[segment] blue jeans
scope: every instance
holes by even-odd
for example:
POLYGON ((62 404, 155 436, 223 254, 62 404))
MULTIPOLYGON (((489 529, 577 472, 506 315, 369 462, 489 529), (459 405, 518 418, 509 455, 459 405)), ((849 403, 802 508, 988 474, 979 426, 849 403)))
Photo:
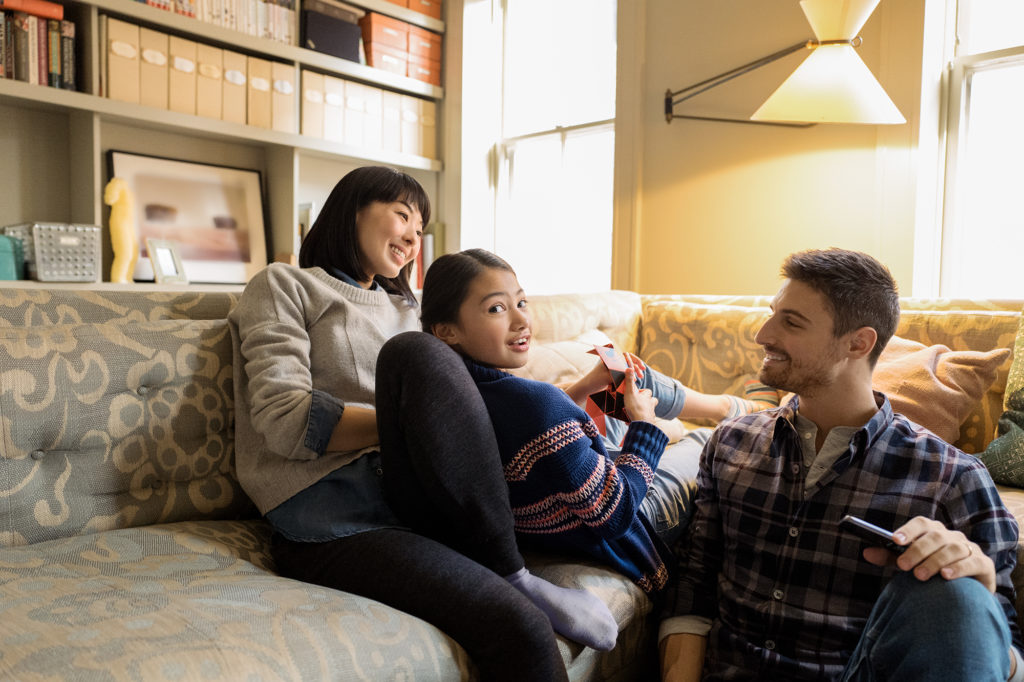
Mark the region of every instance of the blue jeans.
POLYGON ((948 581, 938 576, 922 583, 911 574, 899 572, 885 588, 876 603, 857 646, 841 678, 845 682, 872 682, 886 680, 959 680, 1005 682, 1009 676, 1011 636, 1005 615, 994 596, 979 582, 969 577, 948 581))
MULTIPOLYGON (((661 540, 671 547, 679 540, 687 526, 693 511, 692 505, 696 490, 696 478, 701 451, 712 429, 697 429, 676 443, 667 446, 659 462, 654 479, 641 505, 641 510, 652 524, 661 540)), ((685 403, 685 395, 682 385, 677 381, 645 366, 644 377, 638 383, 639 389, 649 389, 658 401, 655 411, 656 416, 665 419, 672 419, 679 415, 685 403)), ((619 445, 624 437, 629 424, 607 416, 605 422, 606 429, 605 446, 613 458, 620 452, 619 445)))

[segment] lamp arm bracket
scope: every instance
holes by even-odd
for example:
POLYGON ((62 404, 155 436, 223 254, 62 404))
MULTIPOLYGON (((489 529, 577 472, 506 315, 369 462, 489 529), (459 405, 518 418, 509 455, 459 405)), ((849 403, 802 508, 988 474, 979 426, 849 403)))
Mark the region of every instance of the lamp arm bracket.
POLYGON ((862 42, 861 36, 850 39, 826 40, 805 40, 768 55, 712 77, 677 90, 666 90, 664 101, 664 111, 667 123, 671 123, 673 118, 686 118, 704 120, 735 121, 733 119, 726 119, 680 115, 674 113, 674 106, 738 77, 774 62, 802 49, 813 49, 825 45, 847 44, 857 48, 862 42))

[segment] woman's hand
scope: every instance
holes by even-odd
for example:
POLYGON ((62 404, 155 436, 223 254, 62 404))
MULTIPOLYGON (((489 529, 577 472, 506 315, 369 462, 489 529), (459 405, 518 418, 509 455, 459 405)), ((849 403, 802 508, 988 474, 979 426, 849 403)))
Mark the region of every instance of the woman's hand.
POLYGON ((325 451, 332 452, 338 451, 345 452, 357 450, 375 445, 379 443, 376 418, 376 412, 373 408, 369 408, 346 405, 341 418, 335 427, 325 451))
POLYGON ((626 376, 623 382, 625 388, 624 395, 624 409, 631 421, 645 421, 653 423, 657 420, 655 413, 655 408, 658 403, 658 399, 654 397, 649 389, 638 390, 636 383, 636 370, 631 366, 626 372, 626 376))

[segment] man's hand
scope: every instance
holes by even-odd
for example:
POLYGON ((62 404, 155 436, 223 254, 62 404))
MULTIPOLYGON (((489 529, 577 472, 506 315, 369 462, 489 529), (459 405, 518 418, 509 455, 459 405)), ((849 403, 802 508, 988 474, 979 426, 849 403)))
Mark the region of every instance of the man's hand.
POLYGON ((991 592, 995 593, 996 577, 994 563, 977 544, 971 541, 961 532, 948 529, 939 522, 918 516, 893 532, 897 544, 909 546, 899 557, 887 550, 877 547, 870 547, 864 550, 865 559, 878 566, 894 564, 902 571, 911 571, 918 580, 925 581, 938 574, 947 580, 963 577, 972 577, 979 581, 991 592))

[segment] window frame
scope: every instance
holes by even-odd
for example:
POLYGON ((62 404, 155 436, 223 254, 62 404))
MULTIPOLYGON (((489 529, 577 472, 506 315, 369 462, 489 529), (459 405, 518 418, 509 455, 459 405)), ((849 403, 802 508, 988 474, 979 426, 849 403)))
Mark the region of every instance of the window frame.
MULTIPOLYGON (((938 296, 964 298, 963 282, 966 275, 965 269, 957 267, 957 255, 968 237, 959 208, 963 201, 962 188, 958 181, 958 171, 966 152, 972 79, 975 74, 1013 64, 1024 65, 1024 44, 975 54, 960 54, 960 42, 958 38, 947 66, 945 94, 946 103, 945 154, 942 184, 942 218, 939 232, 938 267, 938 296)), ((957 17, 959 12, 953 12, 952 16, 957 17)), ((960 4, 955 0, 951 0, 956 6, 960 4)))

